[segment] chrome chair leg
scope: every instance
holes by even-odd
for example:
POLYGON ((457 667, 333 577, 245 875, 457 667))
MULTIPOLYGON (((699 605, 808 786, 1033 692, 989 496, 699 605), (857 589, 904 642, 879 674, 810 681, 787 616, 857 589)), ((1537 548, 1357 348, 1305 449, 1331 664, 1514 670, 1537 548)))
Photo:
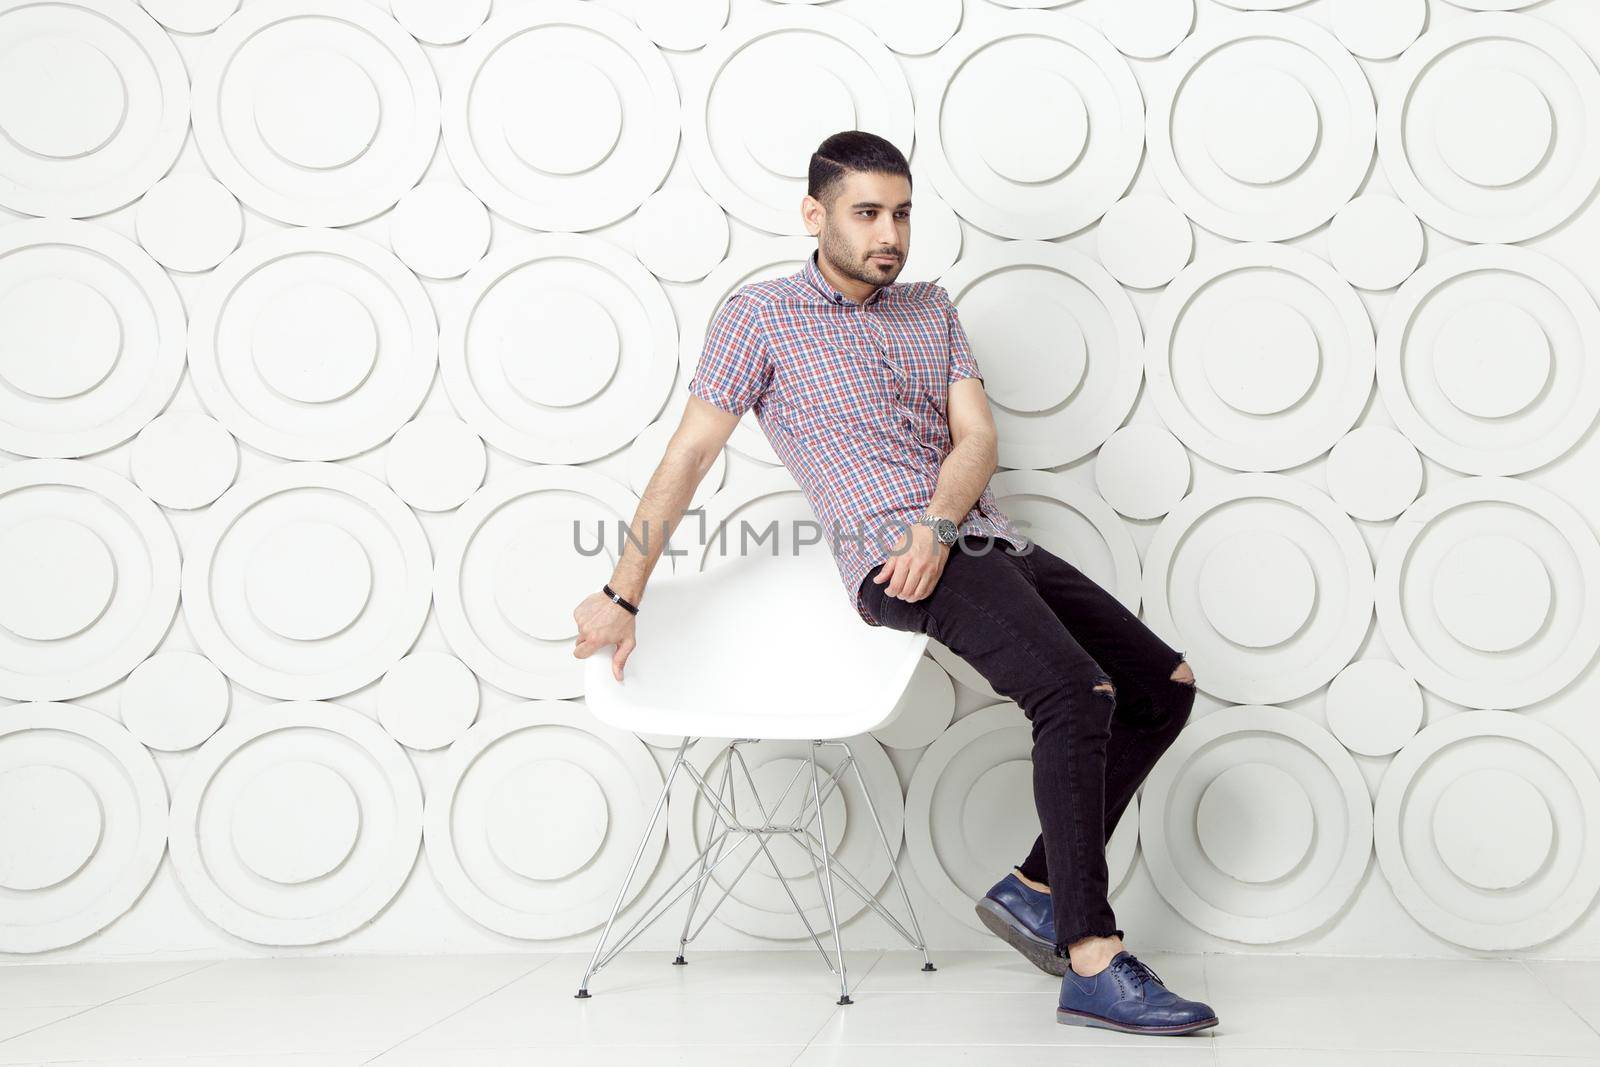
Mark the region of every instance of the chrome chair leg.
POLYGON ((923 972, 936 971, 928 951, 926 940, 922 932, 908 893, 897 867, 896 856, 890 845, 872 800, 870 792, 847 743, 840 741, 845 751, 847 761, 851 764, 880 840, 887 856, 890 872, 897 886, 916 937, 915 946, 921 950, 924 956, 923 972))
POLYGON ((825 903, 832 929, 841 987, 838 1004, 845 1005, 853 1003, 849 995, 849 985, 833 890, 831 862, 828 846, 825 818, 816 766, 816 750, 820 742, 813 740, 810 751, 810 758, 812 777, 812 792, 821 843, 825 903))
POLYGON ((590 996, 587 989, 589 980, 596 970, 607 938, 625 899, 629 887, 659 818, 665 806, 671 787, 679 768, 684 762, 692 738, 685 736, 664 782, 662 789, 633 859, 620 887, 608 918, 575 998, 584 1000, 590 996))
MULTIPOLYGON (((702 852, 702 859, 695 886, 680 935, 679 950, 672 964, 680 966, 686 965, 687 961, 684 955, 687 943, 691 938, 690 929, 704 889, 706 872, 711 853, 709 849, 702 852)), ((727 759, 718 793, 719 798, 725 798, 731 801, 732 760, 731 756, 727 759)), ((721 850, 719 845, 718 854, 720 859, 721 850)), ((721 840, 726 841, 726 834, 721 840)), ((699 935, 697 929, 694 936, 699 935)))

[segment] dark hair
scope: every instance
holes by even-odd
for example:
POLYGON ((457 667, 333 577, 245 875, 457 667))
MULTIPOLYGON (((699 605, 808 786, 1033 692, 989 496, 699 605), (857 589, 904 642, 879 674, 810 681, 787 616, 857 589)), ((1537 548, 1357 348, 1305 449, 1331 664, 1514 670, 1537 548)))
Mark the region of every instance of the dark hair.
POLYGON ((808 178, 808 194, 828 206, 837 192, 837 186, 847 172, 881 173, 904 176, 910 184, 911 175, 909 166, 903 154, 893 143, 875 134, 858 130, 838 132, 826 138, 810 158, 808 178))

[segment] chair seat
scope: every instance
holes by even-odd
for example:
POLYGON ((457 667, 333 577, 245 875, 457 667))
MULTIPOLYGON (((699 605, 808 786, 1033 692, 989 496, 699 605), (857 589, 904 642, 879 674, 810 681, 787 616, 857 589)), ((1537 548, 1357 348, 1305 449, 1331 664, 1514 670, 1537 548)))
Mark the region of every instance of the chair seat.
POLYGON ((637 643, 617 683, 610 668, 615 646, 598 649, 585 660, 585 694, 588 707, 603 723, 632 732, 724 738, 817 739, 853 737, 890 723, 929 638, 924 634, 870 626, 855 613, 841 586, 833 559, 820 551, 794 555, 729 557, 706 571, 661 574, 651 579, 636 622, 637 643))

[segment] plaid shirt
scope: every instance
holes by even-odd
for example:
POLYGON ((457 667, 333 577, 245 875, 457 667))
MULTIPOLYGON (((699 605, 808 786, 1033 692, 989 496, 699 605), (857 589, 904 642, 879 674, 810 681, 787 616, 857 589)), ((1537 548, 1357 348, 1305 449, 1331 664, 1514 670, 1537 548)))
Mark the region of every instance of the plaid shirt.
MULTIPOLYGON (((858 304, 828 283, 812 253, 802 270, 790 276, 746 284, 728 298, 709 327, 697 369, 688 386, 690 394, 736 415, 752 409, 774 450, 805 493, 828 541, 851 605, 868 625, 880 625, 863 606, 858 591, 868 571, 889 557, 905 526, 928 511, 943 461, 953 447, 948 420, 948 388, 960 378, 982 377, 947 290, 930 282, 896 283, 879 288, 858 304)), ((959 531, 1004 540, 1021 550, 1027 543, 998 507, 988 484, 958 526, 959 531)))

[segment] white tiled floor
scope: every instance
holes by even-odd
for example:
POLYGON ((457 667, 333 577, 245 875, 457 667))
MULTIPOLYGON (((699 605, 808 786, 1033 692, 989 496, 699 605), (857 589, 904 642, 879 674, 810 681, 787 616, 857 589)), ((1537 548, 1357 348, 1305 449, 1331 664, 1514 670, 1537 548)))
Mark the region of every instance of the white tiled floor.
POLYGON ((815 952, 690 953, 689 967, 672 967, 670 952, 627 952, 591 980, 592 999, 574 1000, 588 953, 415 958, 347 957, 187 963, 0 966, 0 1064, 85 1063, 326 1067, 537 1064, 541 1067, 610 1067, 637 1063, 732 1067, 939 1067, 1019 1062, 1156 1067, 1520 1067, 1600 1064, 1600 963, 1523 962, 1512 960, 1369 960, 1304 956, 1140 954, 1176 992, 1211 1003, 1222 1023, 1193 1036, 1145 1037, 1060 1025, 1053 1019, 1057 983, 1009 951, 934 953, 937 972, 923 973, 919 953, 866 951, 847 954, 855 1004, 836 1006, 837 983, 815 952))

